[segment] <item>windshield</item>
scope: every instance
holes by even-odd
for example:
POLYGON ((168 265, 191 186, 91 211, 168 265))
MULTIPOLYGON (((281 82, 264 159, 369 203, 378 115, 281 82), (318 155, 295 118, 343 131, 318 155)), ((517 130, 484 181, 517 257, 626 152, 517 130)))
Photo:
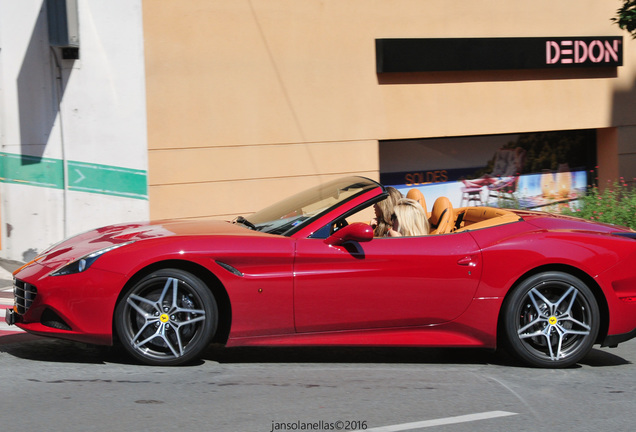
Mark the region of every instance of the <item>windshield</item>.
POLYGON ((336 207, 360 194, 381 186, 377 183, 364 177, 347 177, 323 184, 297 194, 255 213, 247 218, 237 218, 236 222, 243 223, 249 226, 253 226, 256 230, 272 234, 291 235, 314 218, 320 216, 329 210, 336 207))

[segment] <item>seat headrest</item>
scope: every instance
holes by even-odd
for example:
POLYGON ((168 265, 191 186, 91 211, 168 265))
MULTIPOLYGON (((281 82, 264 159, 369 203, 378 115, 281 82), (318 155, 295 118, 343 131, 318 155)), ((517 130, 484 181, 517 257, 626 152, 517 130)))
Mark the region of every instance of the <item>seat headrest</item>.
POLYGON ((452 224, 454 220, 453 208, 450 200, 446 197, 438 197, 434 203, 429 221, 431 228, 431 234, 442 234, 449 233, 452 228, 452 224))
POLYGON ((408 198, 416 201, 421 205, 424 210, 428 214, 425 198, 421 191, 418 189, 414 188, 410 190, 409 190, 406 196, 406 198, 408 198))

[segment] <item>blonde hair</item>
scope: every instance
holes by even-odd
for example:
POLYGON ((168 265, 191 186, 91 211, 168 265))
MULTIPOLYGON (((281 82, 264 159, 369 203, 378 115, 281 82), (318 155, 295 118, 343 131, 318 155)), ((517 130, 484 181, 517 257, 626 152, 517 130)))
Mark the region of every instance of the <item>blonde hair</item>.
POLYGON ((417 201, 408 198, 404 198, 399 200, 394 208, 394 213, 399 225, 398 230, 399 233, 404 236, 416 236, 427 235, 430 229, 428 219, 426 213, 422 207, 417 201))
POLYGON ((403 195, 395 188, 390 186, 385 188, 389 196, 384 200, 377 203, 377 204, 383 216, 377 220, 377 225, 374 231, 374 237, 385 237, 392 226, 392 221, 393 209, 399 200, 403 199, 403 195))

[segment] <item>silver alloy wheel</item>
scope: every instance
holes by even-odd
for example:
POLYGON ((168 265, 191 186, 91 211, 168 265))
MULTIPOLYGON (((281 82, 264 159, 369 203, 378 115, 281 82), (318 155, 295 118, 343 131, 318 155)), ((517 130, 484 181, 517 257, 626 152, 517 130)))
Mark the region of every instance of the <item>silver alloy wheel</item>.
POLYGON ((128 351, 139 360, 149 364, 170 365, 181 364, 197 356, 207 345, 216 328, 217 318, 216 302, 205 285, 197 278, 190 274, 179 270, 160 270, 146 277, 133 287, 119 304, 116 313, 116 322, 118 333, 128 351))
POLYGON ((510 346, 515 354, 528 364, 543 367, 564 367, 576 363, 589 352, 597 336, 599 324, 599 311, 593 294, 583 282, 568 274, 555 272, 536 275, 520 285, 509 300, 506 310, 507 321, 506 328, 510 346))

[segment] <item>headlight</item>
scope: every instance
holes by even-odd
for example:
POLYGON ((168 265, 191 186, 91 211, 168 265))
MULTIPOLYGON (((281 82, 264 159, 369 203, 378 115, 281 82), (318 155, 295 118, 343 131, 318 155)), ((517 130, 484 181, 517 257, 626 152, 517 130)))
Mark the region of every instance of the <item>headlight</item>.
POLYGON ((133 243, 134 241, 123 243, 108 247, 91 253, 68 264, 52 273, 51 276, 59 276, 80 273, 86 270, 101 256, 106 253, 123 246, 133 243))

